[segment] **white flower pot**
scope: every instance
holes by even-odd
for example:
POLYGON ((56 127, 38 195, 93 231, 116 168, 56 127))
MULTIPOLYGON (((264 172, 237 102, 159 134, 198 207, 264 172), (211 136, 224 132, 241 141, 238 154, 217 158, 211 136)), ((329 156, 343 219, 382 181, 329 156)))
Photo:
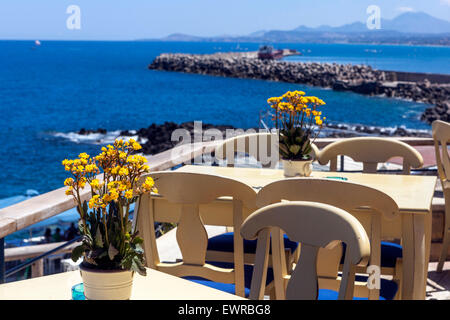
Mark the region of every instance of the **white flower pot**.
POLYGON ((133 271, 125 270, 99 270, 87 268, 81 264, 80 267, 81 276, 83 280, 85 297, 89 300, 130 300, 133 280, 133 271))
POLYGON ((296 177, 294 176, 306 177, 310 176, 312 171, 312 161, 314 160, 288 160, 282 159, 284 174, 287 177, 296 177))

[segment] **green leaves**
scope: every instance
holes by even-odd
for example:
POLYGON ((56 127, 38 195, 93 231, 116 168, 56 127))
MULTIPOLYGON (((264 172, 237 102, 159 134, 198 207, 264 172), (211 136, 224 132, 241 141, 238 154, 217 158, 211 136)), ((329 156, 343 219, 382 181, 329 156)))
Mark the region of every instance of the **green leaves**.
POLYGON ((110 260, 114 260, 115 256, 120 252, 111 244, 110 243, 108 251, 108 255, 110 259, 110 260))
POLYGON ((309 131, 302 130, 302 128, 298 127, 292 127, 287 130, 280 130, 279 148, 280 154, 283 159, 292 160, 302 160, 309 159, 309 154, 311 151, 310 138, 309 131))
POLYGON ((144 266, 140 260, 139 258, 135 257, 132 260, 131 270, 136 272, 143 276, 146 276, 146 270, 144 266))
MULTIPOLYGON (((132 232, 132 222, 121 216, 116 203, 113 202, 109 204, 108 212, 104 212, 98 208, 85 213, 84 220, 79 220, 78 227, 82 236, 82 244, 74 249, 72 253, 72 258, 75 261, 84 255, 84 261, 95 268, 109 270, 118 270, 122 269, 135 271, 145 276, 144 257, 144 252, 141 246, 143 239, 137 236, 138 232, 132 232)), ((85 211, 86 207, 84 203, 81 209, 85 211)))
POLYGON ((83 244, 81 244, 73 249, 72 252, 71 257, 74 262, 78 261, 79 258, 81 258, 86 250, 86 246, 83 244))
POLYGON ((143 239, 139 237, 135 237, 132 242, 133 244, 138 245, 143 243, 143 239))
POLYGON ((299 154, 298 153, 301 149, 302 148, 298 145, 292 145, 289 147, 289 151, 295 155, 299 154))
POLYGON ((103 246, 103 239, 102 234, 100 230, 100 225, 98 225, 97 228, 95 238, 95 246, 99 248, 102 248, 103 246))

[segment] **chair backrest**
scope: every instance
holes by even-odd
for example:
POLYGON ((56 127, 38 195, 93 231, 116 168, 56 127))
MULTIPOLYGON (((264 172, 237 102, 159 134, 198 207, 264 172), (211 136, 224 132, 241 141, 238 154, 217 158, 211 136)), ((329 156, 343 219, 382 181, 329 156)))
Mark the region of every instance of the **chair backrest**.
MULTIPOLYGON (((227 160, 227 166, 234 167, 235 153, 245 153, 255 158, 265 168, 274 168, 279 160, 279 138, 277 134, 273 133, 253 133, 249 134, 241 135, 227 139, 215 149, 215 154, 217 159, 223 160, 227 160)), ((313 143, 312 146, 311 156, 315 159, 319 153, 319 149, 313 143)))
MULTIPOLYGON (((284 200, 291 201, 310 201, 322 203, 334 206, 353 214, 357 211, 364 216, 364 226, 370 238, 371 246, 371 264, 381 266, 381 236, 382 232, 381 228, 383 219, 390 221, 399 217, 399 208, 395 201, 388 195, 380 191, 370 187, 354 183, 340 181, 329 179, 305 178, 293 178, 276 181, 265 186, 258 193, 256 203, 259 208, 284 200)), ((283 262, 275 273, 281 273, 283 276, 287 274, 287 270, 283 262)), ((378 299, 379 294, 379 290, 369 290, 370 299, 378 299)), ((284 250, 283 243, 278 241, 278 245, 284 250)), ((280 291, 276 291, 281 295, 280 291)))
POLYGON ((420 168, 423 164, 423 159, 421 155, 417 150, 405 143, 391 138, 367 137, 357 137, 355 138, 347 138, 330 144, 321 150, 319 157, 319 163, 325 165, 330 161, 330 171, 337 171, 337 157, 340 155, 348 156, 358 162, 363 162, 363 172, 368 173, 376 173, 378 163, 383 163, 394 157, 399 157, 403 158, 403 174, 410 174, 410 168, 420 168))
MULTIPOLYGON (((178 276, 195 276, 226 283, 236 283, 236 295, 244 296, 244 272, 243 241, 239 232, 243 219, 243 206, 250 209, 255 209, 256 193, 250 186, 228 178, 212 175, 176 172, 160 172, 148 174, 155 180, 159 195, 164 199, 157 199, 153 196, 143 195, 139 200, 137 211, 137 229, 144 240, 144 247, 147 266, 165 272, 178 276), (221 268, 207 264, 205 259, 208 240, 208 236, 199 212, 199 206, 213 202, 218 198, 228 196, 233 198, 233 227, 238 231, 234 233, 234 269, 221 268), (164 201, 175 204, 175 210, 180 210, 180 217, 178 223, 176 237, 182 256, 182 262, 176 263, 160 263, 156 244, 154 224, 155 209, 153 201, 164 201)), ((158 218, 166 214, 172 214, 169 212, 158 212, 158 218)), ((173 205, 169 211, 174 209, 173 205)))
POLYGON ((450 140, 450 124, 443 121, 437 120, 432 123, 432 133, 434 141, 436 160, 440 181, 443 182, 450 179, 450 160, 448 152, 447 145, 450 140))
MULTIPOLYGON (((330 242, 339 241, 346 243, 347 247, 342 278, 338 299, 352 299, 356 265, 366 265, 370 254, 370 246, 368 237, 364 229, 357 219, 344 210, 329 205, 310 202, 296 201, 294 202, 273 204, 260 209, 253 213, 246 219, 241 228, 241 234, 246 239, 258 238, 254 272, 252 280, 250 296, 251 299, 262 299, 264 294, 264 285, 266 276, 269 239, 270 229, 274 227, 279 228, 285 232, 290 239, 302 243, 302 249, 300 257, 288 283, 286 290, 286 298, 298 300, 315 300, 318 296, 318 279, 316 270, 317 256, 319 248, 325 248, 330 242)), ((276 252, 279 248, 272 246, 272 252, 276 252)))
POLYGON ((388 220, 392 220, 398 216, 398 207, 395 201, 388 195, 374 188, 351 182, 317 178, 293 178, 276 181, 271 183, 262 188, 258 193, 256 201, 256 205, 260 208, 283 200, 294 201, 311 201, 323 203, 335 206, 347 211, 351 211, 363 207, 367 207, 376 211, 388 220))

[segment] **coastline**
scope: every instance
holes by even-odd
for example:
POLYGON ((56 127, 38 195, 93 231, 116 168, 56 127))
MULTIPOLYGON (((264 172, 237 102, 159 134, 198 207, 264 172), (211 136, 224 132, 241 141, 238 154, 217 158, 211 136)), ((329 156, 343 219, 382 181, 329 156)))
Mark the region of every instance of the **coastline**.
MULTIPOLYGON (((187 130, 192 138, 194 137, 194 121, 177 124, 173 122, 166 122, 162 124, 152 124, 146 128, 124 130, 116 133, 116 138, 128 138, 132 137, 141 143, 143 149, 141 150, 144 155, 153 155, 175 147, 180 141, 171 141, 172 132, 177 129, 183 129, 187 130)), ((426 130, 418 130, 408 129, 401 127, 393 127, 387 128, 357 124, 329 123, 323 127, 321 137, 328 137, 339 138, 361 136, 407 137, 405 136, 418 137, 431 137, 431 132, 426 130)), ((253 130, 258 133, 261 128, 237 128, 231 125, 215 125, 203 123, 201 128, 204 132, 209 129, 216 129, 220 131, 225 139, 227 136, 227 130, 243 130, 239 133, 241 134, 248 130, 253 130)), ((105 137, 111 138, 108 131, 102 128, 94 129, 94 130, 82 128, 77 134, 86 136, 87 140, 89 135, 97 135, 101 134, 105 137)), ((106 144, 100 140, 95 143, 106 144)))
MULTIPOLYGON (((328 45, 326 44, 347 45, 362 45, 385 46, 424 47, 435 47, 440 48, 445 47, 450 48, 450 44, 413 44, 405 42, 406 43, 374 42, 338 42, 340 41, 332 42, 308 42, 300 41, 302 42, 282 41, 276 41, 277 44, 321 44, 328 45)), ((214 40, 167 40, 163 38, 161 39, 145 39, 123 40, 124 41, 150 42, 179 43, 239 43, 256 43, 258 44, 262 42, 261 40, 248 41, 242 41, 234 39, 232 40, 222 40, 218 41, 214 40)), ((109 41, 107 40, 93 40, 96 41, 109 41)), ((4 40, 7 41, 13 41, 11 40, 4 40)), ((34 41, 33 39, 28 41, 34 41)), ((57 39, 52 41, 58 41, 57 39)))
MULTIPOLYGON (((224 41, 190 41, 177 40, 179 41, 160 39, 119 39, 121 40, 113 39, 65 39, 52 39, 40 38, 41 42, 107 42, 154 42, 171 43, 169 42, 178 43, 247 43, 258 44, 262 41, 246 41, 244 42, 236 40, 224 41)), ((328 45, 326 44, 347 45, 356 45, 379 46, 415 47, 418 48, 423 47, 427 48, 431 47, 442 48, 450 48, 450 45, 440 44, 421 44, 399 43, 388 43, 366 42, 296 42, 283 42, 281 41, 276 44, 294 44, 298 45, 305 44, 321 44, 328 45)), ((11 38, 9 39, 0 39, 0 43, 3 42, 33 42, 37 39, 31 38, 18 39, 16 38, 11 38)))
POLYGON ((366 65, 346 65, 333 63, 295 62, 257 59, 254 53, 230 52, 226 53, 204 54, 162 54, 155 58, 148 68, 153 70, 183 72, 226 77, 258 79, 309 85, 326 88, 330 88, 336 91, 350 91, 360 94, 372 96, 407 99, 417 102, 432 104, 433 107, 426 109, 421 116, 421 120, 430 123, 435 120, 450 121, 450 76, 438 74, 428 74, 413 72, 402 72, 378 70, 366 65))

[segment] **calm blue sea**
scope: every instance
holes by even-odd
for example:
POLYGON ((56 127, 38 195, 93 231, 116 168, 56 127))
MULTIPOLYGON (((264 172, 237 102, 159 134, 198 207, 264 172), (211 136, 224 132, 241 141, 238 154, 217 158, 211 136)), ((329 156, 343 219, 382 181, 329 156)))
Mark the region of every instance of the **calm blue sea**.
MULTIPOLYGON (((0 207, 24 198, 28 189, 43 193, 61 186, 66 175, 60 163, 62 159, 74 157, 81 152, 98 153, 100 145, 74 139, 72 134, 82 128, 94 129, 103 128, 110 130, 137 129, 166 121, 182 122, 196 120, 214 124, 229 124, 243 128, 258 127, 259 112, 266 109, 266 101, 268 97, 281 94, 288 90, 301 89, 312 95, 317 95, 327 102, 324 113, 330 121, 391 127, 404 126, 408 128, 429 129, 429 126, 419 121, 419 115, 427 105, 412 102, 359 95, 291 84, 256 80, 235 79, 188 74, 153 71, 147 69, 148 64, 159 54, 165 52, 210 53, 219 51, 258 50, 258 44, 234 43, 175 43, 153 42, 71 42, 43 41, 41 46, 35 48, 34 41, 0 41, 0 133, 4 154, 0 159, 0 200, 0 207)), ((283 44, 283 48, 288 47, 302 51, 304 55, 293 59, 312 61, 364 64, 369 64, 380 69, 446 73, 450 74, 450 48, 440 47, 422 47, 355 45, 283 44)))

